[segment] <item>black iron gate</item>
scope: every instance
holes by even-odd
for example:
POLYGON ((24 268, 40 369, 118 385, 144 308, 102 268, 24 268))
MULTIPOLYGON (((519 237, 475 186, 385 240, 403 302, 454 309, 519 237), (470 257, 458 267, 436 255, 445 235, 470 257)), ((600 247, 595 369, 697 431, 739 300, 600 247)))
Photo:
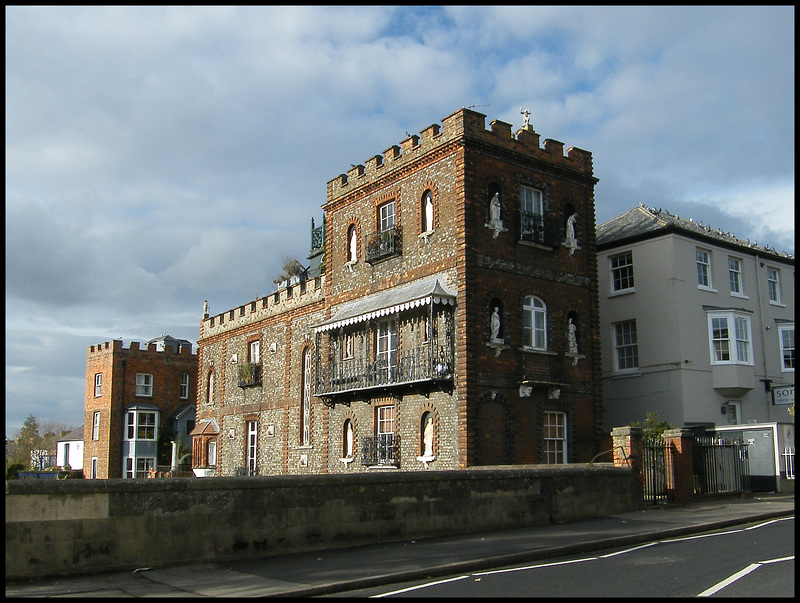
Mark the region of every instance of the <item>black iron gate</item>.
POLYGON ((642 464, 644 501, 656 504, 667 502, 667 477, 666 473, 667 461, 667 456, 670 452, 669 447, 661 437, 645 438, 643 442, 643 460, 642 464))
POLYGON ((710 494, 745 491, 750 489, 750 478, 748 446, 739 442, 726 440, 721 438, 696 436, 693 443, 693 462, 695 494, 710 494))

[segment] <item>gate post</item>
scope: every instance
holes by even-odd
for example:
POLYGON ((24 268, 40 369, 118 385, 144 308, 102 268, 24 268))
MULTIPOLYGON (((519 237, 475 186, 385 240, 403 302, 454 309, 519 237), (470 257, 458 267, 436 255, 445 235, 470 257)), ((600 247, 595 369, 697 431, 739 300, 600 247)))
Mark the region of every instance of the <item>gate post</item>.
POLYGON ((635 506, 641 506, 644 500, 643 465, 643 445, 642 428, 626 426, 612 429, 611 434, 614 449, 613 453, 615 466, 630 467, 634 485, 633 492, 635 506))
POLYGON ((679 428, 665 431, 662 436, 669 452, 666 456, 666 472, 668 501, 680 504, 688 504, 694 501, 694 474, 692 449, 694 437, 690 429, 679 428))

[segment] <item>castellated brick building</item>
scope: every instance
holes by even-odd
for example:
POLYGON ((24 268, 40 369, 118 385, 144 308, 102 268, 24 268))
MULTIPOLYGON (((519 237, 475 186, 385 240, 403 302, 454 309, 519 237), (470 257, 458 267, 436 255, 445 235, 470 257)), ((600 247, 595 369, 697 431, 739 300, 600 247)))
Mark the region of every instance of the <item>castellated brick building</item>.
POLYGON ((194 427, 197 392, 197 354, 193 352, 191 342, 166 335, 147 342, 142 348, 139 342, 131 342, 126 349, 121 339, 90 346, 87 351, 85 399, 84 448, 84 476, 93 479, 149 477, 152 472, 169 469, 172 465, 172 441, 180 442, 176 452, 183 448, 186 455, 191 451, 191 432, 194 427))
POLYGON ((592 153, 541 138, 527 122, 514 134, 510 124, 493 120, 487 130, 484 114, 462 109, 328 182, 323 226, 312 230, 311 268, 271 295, 202 320, 198 345, 198 402, 192 461, 197 475, 336 473, 381 469, 446 470, 482 465, 588 462, 600 450, 602 415, 594 202, 592 153))

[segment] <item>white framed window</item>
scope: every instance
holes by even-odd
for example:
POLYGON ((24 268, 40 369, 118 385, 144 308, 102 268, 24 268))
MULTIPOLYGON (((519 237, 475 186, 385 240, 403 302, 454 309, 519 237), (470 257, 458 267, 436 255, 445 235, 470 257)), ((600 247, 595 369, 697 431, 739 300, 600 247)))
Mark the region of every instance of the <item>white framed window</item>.
POLYGON ((100 424, 100 411, 95 411, 93 414, 92 439, 95 441, 99 440, 100 424))
POLYGON ((727 424, 732 425, 736 425, 741 424, 741 402, 736 400, 728 400, 725 405, 726 411, 727 424))
POLYGON ((782 372, 794 372, 795 352, 795 343, 794 324, 779 325, 778 330, 781 350, 782 368, 782 372))
POLYGON ((380 206, 379 210, 380 218, 380 231, 382 232, 393 229, 395 226, 395 201, 391 201, 380 206))
POLYGON ((188 399, 189 395, 189 387, 190 377, 189 373, 183 373, 181 377, 180 395, 180 399, 188 399))
POLYGON ((609 258, 611 277, 611 291, 615 293, 626 291, 630 291, 634 289, 633 259, 631 250, 626 252, 609 258))
POLYGON ((125 461, 124 478, 129 479, 135 478, 140 479, 147 478, 152 470, 155 470, 155 458, 151 457, 127 457, 125 461))
POLYGON ((638 338, 637 334, 636 321, 632 320, 614 324, 614 344, 615 372, 632 372, 638 370, 639 365, 638 354, 638 338))
POLYGON ((729 279, 731 295, 735 296, 744 297, 744 292, 742 272, 742 263, 740 259, 732 257, 728 258, 729 279))
POLYGON ((544 224, 543 195, 541 190, 525 186, 520 186, 521 237, 523 240, 536 243, 544 243, 544 224))
POLYGON ((567 434, 566 413, 562 412, 549 411, 545 411, 543 418, 544 446, 544 463, 549 464, 563 464, 567 463, 567 434))
POLYGON ((127 411, 126 416, 126 421, 125 440, 147 440, 152 441, 156 440, 158 419, 156 411, 134 410, 127 411))
POLYGON ((312 391, 312 375, 311 371, 312 361, 312 355, 309 348, 305 348, 303 352, 302 396, 301 403, 301 421, 300 438, 302 446, 310 444, 310 411, 312 391))
POLYGON ((707 289, 711 290, 713 285, 712 281, 711 260, 711 253, 705 249, 696 248, 696 262, 697 272, 698 288, 707 289))
POLYGON ((397 343, 398 339, 397 328, 397 322, 393 319, 378 322, 377 341, 377 356, 379 361, 378 365, 384 377, 390 381, 393 379, 397 360, 397 343))
POLYGON ((533 296, 528 296, 524 299, 523 306, 523 320, 524 346, 535 349, 545 350, 547 346, 546 327, 546 307, 544 303, 540 298, 533 296))
POLYGON ((102 373, 97 373, 94 377, 94 397, 102 397, 102 373))
POLYGON ((767 277, 768 291, 770 303, 777 304, 781 304, 781 294, 780 271, 774 268, 769 267, 767 270, 767 277))
POLYGON ((153 378, 153 374, 136 373, 136 383, 135 396, 152 397, 153 378))
POLYGON ((256 364, 260 363, 260 340, 254 340, 249 343, 248 352, 248 362, 252 364, 256 364))
POLYGON ((395 409, 393 405, 387 405, 377 407, 377 416, 376 429, 378 454, 377 459, 378 463, 383 463, 395 460, 395 409))
POLYGON ((207 466, 216 466, 216 453, 217 445, 216 440, 208 440, 207 447, 207 466))
POLYGON ((246 449, 247 469, 248 475, 257 475, 257 421, 247 421, 247 436, 246 449))
POLYGON ((98 477, 98 458, 96 457, 91 457, 90 479, 97 479, 98 477))
POLYGON ((711 364, 739 364, 752 365, 752 341, 750 323, 750 317, 736 313, 731 312, 727 313, 712 313, 708 315, 709 325, 709 339, 711 343, 711 364))

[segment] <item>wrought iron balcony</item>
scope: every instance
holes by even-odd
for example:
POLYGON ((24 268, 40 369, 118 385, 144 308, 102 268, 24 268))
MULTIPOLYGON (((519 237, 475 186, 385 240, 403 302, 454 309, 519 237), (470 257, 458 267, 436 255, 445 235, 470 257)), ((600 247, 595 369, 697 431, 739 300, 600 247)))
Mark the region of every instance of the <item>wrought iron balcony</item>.
POLYGON ((366 246, 366 262, 372 264, 396 255, 400 255, 401 250, 400 227, 395 227, 372 235, 367 241, 366 246))
POLYGON ((520 212, 520 239, 527 242, 552 247, 558 247, 558 234, 555 228, 549 226, 542 215, 526 212, 520 212))
POLYGON ((341 393, 427 381, 451 381, 453 377, 453 353, 452 346, 440 346, 436 348, 423 346, 396 353, 391 356, 382 356, 374 360, 348 359, 332 362, 327 369, 319 372, 316 387, 316 395, 321 397, 341 393))
POLYGON ((374 437, 366 437, 362 438, 361 449, 361 464, 365 466, 392 466, 399 467, 400 461, 400 436, 396 434, 381 434, 374 437))
POLYGON ((239 379, 238 386, 242 388, 258 386, 262 385, 261 376, 261 363, 244 363, 239 369, 239 379))

